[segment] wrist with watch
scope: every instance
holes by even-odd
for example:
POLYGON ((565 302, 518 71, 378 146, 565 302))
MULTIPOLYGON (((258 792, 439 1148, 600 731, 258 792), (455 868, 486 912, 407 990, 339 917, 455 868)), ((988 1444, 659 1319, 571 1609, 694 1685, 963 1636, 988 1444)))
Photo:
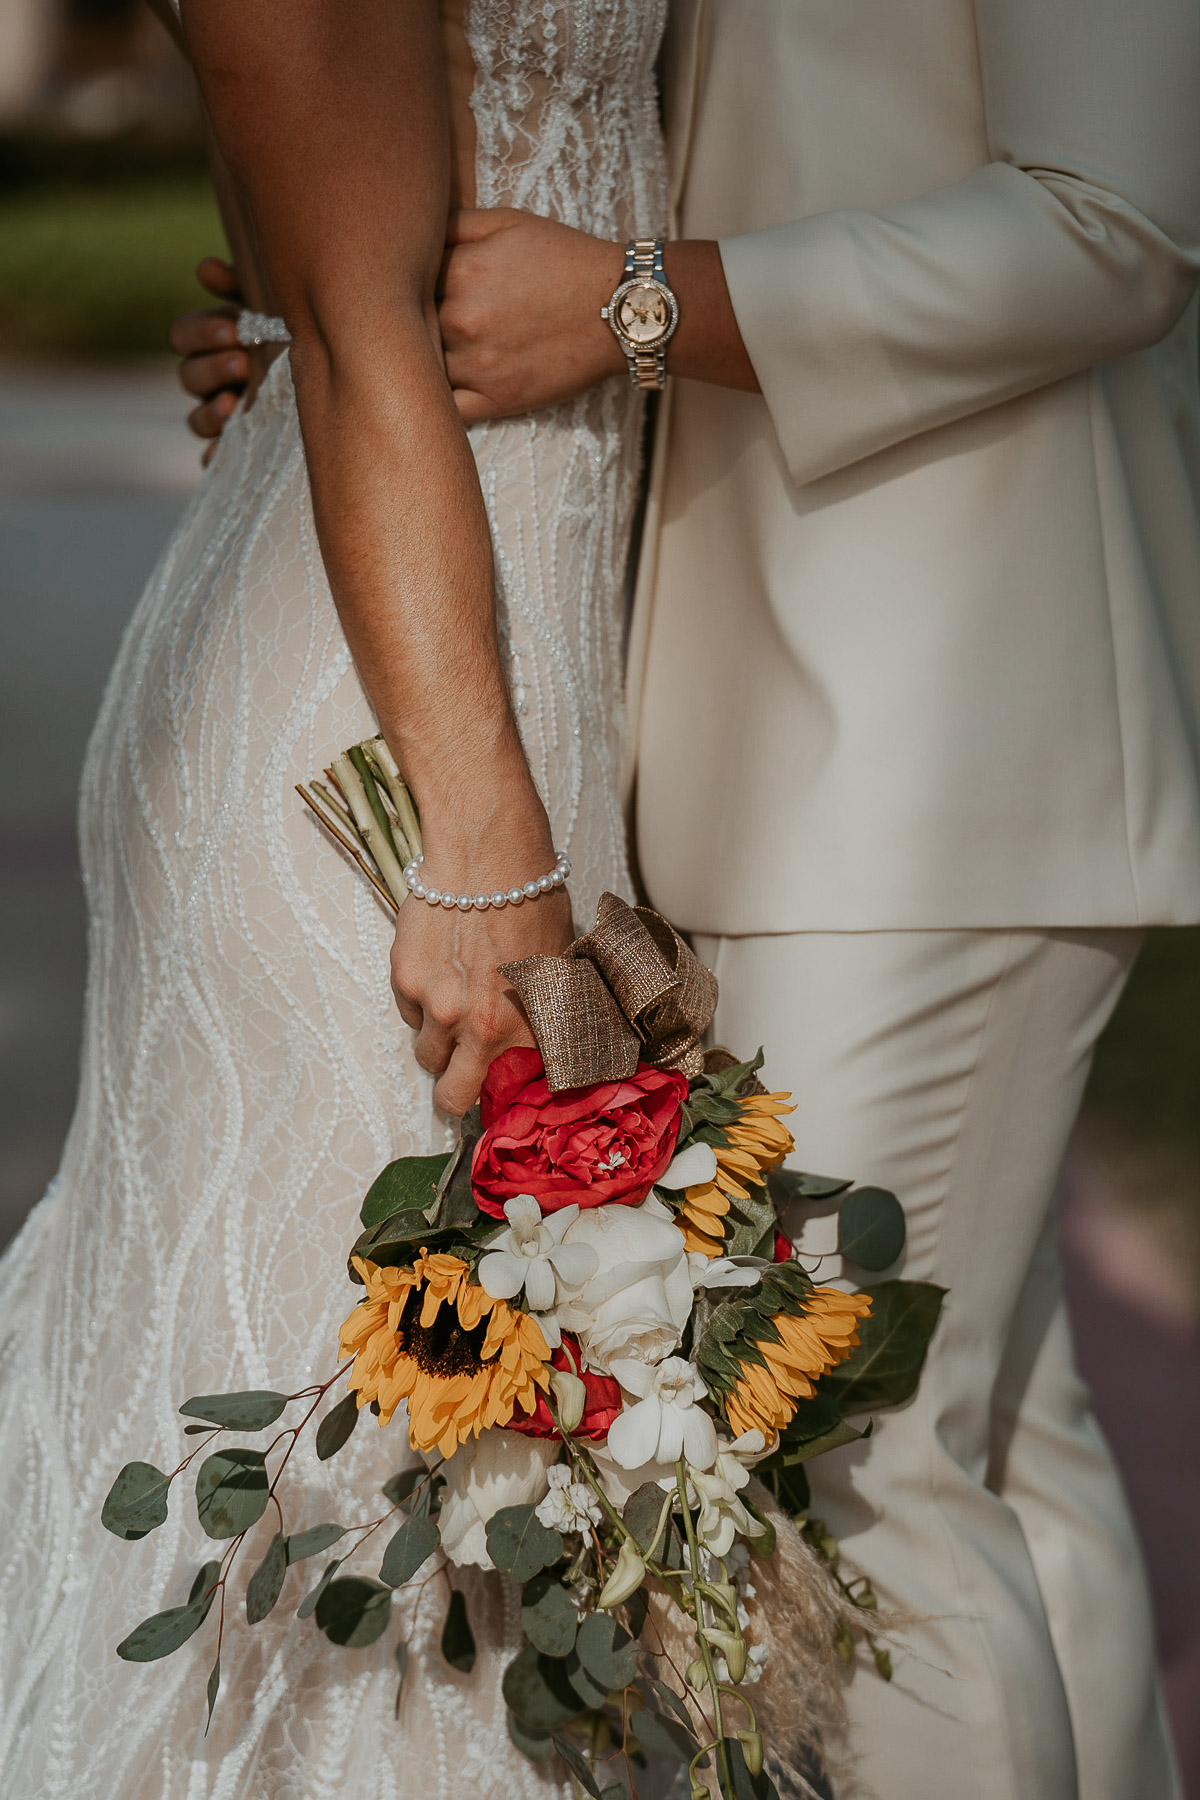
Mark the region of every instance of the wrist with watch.
POLYGON ((633 239, 627 245, 623 278, 599 316, 609 324, 626 358, 632 385, 641 390, 657 390, 665 387, 665 351, 679 323, 679 304, 663 271, 663 239, 633 239))

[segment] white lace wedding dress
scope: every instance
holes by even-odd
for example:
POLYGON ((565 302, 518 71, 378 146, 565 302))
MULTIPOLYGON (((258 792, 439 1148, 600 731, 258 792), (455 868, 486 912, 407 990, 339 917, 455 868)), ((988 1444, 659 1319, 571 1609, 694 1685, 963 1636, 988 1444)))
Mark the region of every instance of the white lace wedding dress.
MULTIPOLYGON (((498 1682, 517 1638, 514 1597, 484 1578, 464 1581, 480 1655, 470 1677, 450 1671, 438 1654, 447 1582, 429 1582, 419 1605, 399 1596, 388 1635, 368 1650, 339 1650, 294 1611, 324 1559, 291 1570, 276 1612, 252 1629, 239 1609, 226 1622, 221 1695, 206 1739, 203 1690, 214 1652, 216 1616, 173 1658, 142 1667, 118 1661, 114 1645, 143 1615, 180 1601, 209 1553, 186 1482, 173 1488, 169 1522, 139 1543, 122 1544, 99 1527, 101 1503, 118 1467, 138 1457, 172 1469, 188 1447, 176 1408, 190 1394, 301 1384, 333 1372, 338 1325, 356 1298, 343 1269, 364 1188, 389 1157, 441 1148, 448 1137, 388 993, 389 924, 364 881, 320 835, 293 788, 374 727, 322 575, 285 355, 247 414, 237 419, 132 619, 104 701, 84 775, 80 828, 92 930, 81 1092, 59 1177, 0 1266, 0 1791, 7 1800, 454 1800, 559 1793, 559 1780, 511 1748, 498 1682), (401 1636, 412 1649, 397 1720, 394 1649, 401 1636)), ((503 636, 522 733, 560 845, 571 851, 576 917, 588 919, 601 889, 628 887, 617 794, 622 589, 639 454, 638 396, 616 379, 568 406, 472 432, 496 546, 503 636)), ((521 206, 615 238, 662 229, 665 205, 653 71, 665 0, 471 0, 466 27, 476 66, 477 202, 521 206)), ((401 1432, 365 1421, 335 1461, 296 1458, 286 1483, 289 1528, 377 1516, 379 1483, 409 1459, 401 1432)))

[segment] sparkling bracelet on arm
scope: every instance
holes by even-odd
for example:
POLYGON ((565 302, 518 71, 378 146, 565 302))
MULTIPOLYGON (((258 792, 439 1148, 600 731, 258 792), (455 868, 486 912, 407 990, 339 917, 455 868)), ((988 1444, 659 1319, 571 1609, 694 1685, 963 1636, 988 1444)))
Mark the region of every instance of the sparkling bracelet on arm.
POLYGON ((506 891, 476 895, 444 893, 423 883, 420 872, 424 859, 423 853, 408 863, 403 872, 405 884, 414 898, 426 900, 427 904, 460 911, 498 909, 510 904, 516 905, 564 886, 570 874, 571 864, 565 852, 559 851, 552 872, 506 891))

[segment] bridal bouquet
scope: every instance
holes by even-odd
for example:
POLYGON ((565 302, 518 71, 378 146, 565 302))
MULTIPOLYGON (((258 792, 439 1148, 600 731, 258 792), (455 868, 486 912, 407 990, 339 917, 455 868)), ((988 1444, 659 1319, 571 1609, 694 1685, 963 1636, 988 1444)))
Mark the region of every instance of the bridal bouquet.
MULTIPOLYGON (((805 1204, 839 1202, 842 1259, 867 1273, 888 1268, 903 1247, 903 1213, 891 1194, 787 1171, 789 1096, 762 1088, 754 1059, 700 1048, 716 1002, 716 982, 664 919, 605 894, 595 928, 566 954, 507 966, 538 1043, 498 1056, 452 1153, 391 1162, 367 1192, 348 1268, 361 1293, 341 1328, 341 1364, 328 1382, 292 1393, 256 1392, 191 1398, 180 1409, 203 1442, 172 1474, 135 1462, 117 1476, 102 1519, 120 1537, 139 1538, 167 1518, 167 1488, 205 1450, 194 1480, 199 1526, 223 1551, 199 1569, 187 1602, 145 1620, 117 1648, 130 1661, 156 1660, 188 1641, 219 1600, 218 1644, 207 1696, 215 1702, 231 1572, 245 1537, 273 1505, 278 1526, 244 1590, 251 1626, 281 1601, 289 1567, 338 1544, 340 1550, 296 1608, 337 1644, 360 1649, 389 1630, 394 1592, 449 1566, 491 1568, 520 1585, 524 1645, 503 1676, 511 1737, 533 1759, 558 1756, 594 1800, 634 1800, 647 1752, 686 1763, 693 1799, 766 1800, 776 1794, 755 1697, 768 1662, 770 1587, 757 1573, 784 1559, 834 1597, 821 1616, 829 1661, 849 1661, 864 1637, 885 1677, 888 1655, 871 1629, 874 1598, 866 1582, 843 1579, 826 1529, 810 1516, 805 1463, 866 1433, 849 1420, 912 1395, 940 1305, 941 1289, 893 1279, 852 1291, 816 1282, 796 1255, 786 1228, 805 1204), (418 1461, 385 1484, 386 1510, 363 1525, 317 1522, 286 1528, 284 1473, 297 1441, 339 1383, 347 1389, 315 1424, 318 1457, 336 1455, 366 1412, 384 1429, 401 1418, 418 1461), (302 1414, 263 1449, 209 1438, 267 1432, 292 1405, 302 1414), (388 1535, 378 1562, 345 1570, 384 1526, 388 1535)), ((464 1592, 452 1582, 441 1648, 452 1666, 469 1671, 476 1652, 464 1592)))

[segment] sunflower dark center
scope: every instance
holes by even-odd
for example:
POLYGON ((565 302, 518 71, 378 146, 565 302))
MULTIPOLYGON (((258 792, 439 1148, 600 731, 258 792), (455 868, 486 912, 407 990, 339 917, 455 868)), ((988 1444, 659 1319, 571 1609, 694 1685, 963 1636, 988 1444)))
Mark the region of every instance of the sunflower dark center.
POLYGON ((429 1327, 420 1324, 420 1296, 415 1293, 400 1319, 397 1336, 400 1348, 427 1374, 440 1378, 476 1373, 482 1365, 482 1350, 487 1330, 487 1318, 470 1331, 462 1326, 454 1306, 443 1302, 429 1327))

